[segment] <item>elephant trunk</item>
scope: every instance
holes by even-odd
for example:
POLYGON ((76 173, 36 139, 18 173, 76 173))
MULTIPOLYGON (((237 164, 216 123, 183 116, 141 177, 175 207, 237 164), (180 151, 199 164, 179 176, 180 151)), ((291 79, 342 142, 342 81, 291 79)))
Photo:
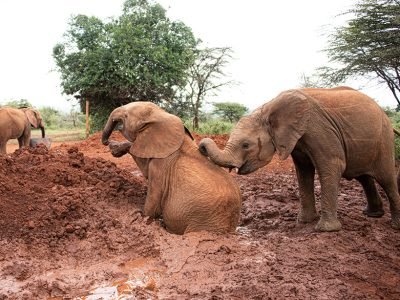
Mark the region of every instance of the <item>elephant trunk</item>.
POLYGON ((199 149, 202 154, 209 157, 214 163, 222 167, 233 168, 238 167, 238 168, 243 164, 236 159, 235 159, 233 155, 225 148, 224 150, 220 150, 216 144, 212 139, 208 138, 203 138, 205 139, 202 139, 199 145, 199 149))
POLYGON ((102 137, 102 141, 103 145, 107 145, 109 144, 109 140, 108 140, 112 132, 116 126, 122 119, 120 112, 120 108, 117 108, 111 113, 107 122, 103 130, 102 137))
POLYGON ((39 127, 41 131, 42 138, 45 138, 45 130, 44 126, 41 126, 39 127))

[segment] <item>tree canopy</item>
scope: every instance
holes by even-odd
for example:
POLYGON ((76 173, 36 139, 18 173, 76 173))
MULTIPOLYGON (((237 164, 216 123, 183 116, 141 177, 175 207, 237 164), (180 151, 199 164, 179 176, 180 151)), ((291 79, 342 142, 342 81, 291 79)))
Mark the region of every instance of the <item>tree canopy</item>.
POLYGON ((144 100, 158 103, 175 97, 177 89, 185 85, 187 81, 187 70, 194 60, 194 52, 197 42, 190 28, 181 22, 171 21, 166 15, 165 8, 148 0, 127 0, 124 4, 122 16, 106 23, 95 17, 80 15, 72 17, 68 30, 65 35, 65 41, 56 45, 53 50, 53 54, 58 70, 61 74, 61 84, 64 94, 73 95, 79 98, 87 98, 91 100, 91 106, 108 110, 107 113, 113 108, 133 101, 144 100))
POLYGON ((352 16, 345 26, 335 28, 333 33, 329 39, 329 46, 325 50, 330 60, 331 65, 319 69, 319 77, 322 78, 325 86, 340 84, 348 78, 360 76, 377 79, 380 84, 386 84, 393 94, 399 105, 400 103, 400 6, 400 1, 396 0, 359 0, 355 6, 346 13, 352 16))
POLYGON ((213 113, 221 117, 225 120, 231 122, 237 122, 242 116, 248 112, 248 108, 245 106, 239 103, 231 102, 223 102, 219 103, 213 103, 214 108, 213 113))

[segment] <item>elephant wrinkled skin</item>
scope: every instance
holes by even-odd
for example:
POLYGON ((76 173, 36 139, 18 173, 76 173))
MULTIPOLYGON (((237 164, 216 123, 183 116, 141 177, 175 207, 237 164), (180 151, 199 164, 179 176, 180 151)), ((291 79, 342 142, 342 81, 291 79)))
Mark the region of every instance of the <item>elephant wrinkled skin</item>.
POLYGON ((375 185, 375 179, 384 190, 389 200, 393 227, 400 230, 400 200, 397 188, 394 154, 394 135, 390 121, 383 111, 370 97, 347 86, 330 89, 309 88, 284 91, 271 101, 266 103, 254 111, 251 115, 241 118, 233 130, 224 150, 220 150, 211 139, 204 139, 199 143, 200 151, 221 167, 238 168, 238 174, 248 174, 269 163, 276 151, 281 161, 291 155, 295 165, 299 185, 301 205, 297 221, 304 223, 311 222, 318 217, 315 205, 314 186, 315 170, 318 174, 321 187, 321 214, 316 229, 322 231, 337 231, 342 228, 337 216, 337 198, 340 178, 355 179, 361 183, 365 192, 368 204, 364 213, 372 217, 381 217, 384 213, 381 199, 375 185))
POLYGON ((37 110, 30 108, 22 108, 18 109, 9 107, 0 108, 0 154, 6 154, 6 145, 9 139, 18 139, 19 148, 25 147, 24 146, 28 147, 31 135, 31 125, 35 128, 40 128, 42 133, 42 138, 45 138, 45 133, 44 124, 42 118, 40 114, 37 110))
POLYGON ((147 102, 134 102, 118 108, 111 113, 103 131, 102 141, 104 145, 108 145, 113 155, 119 157, 129 153, 133 158, 145 177, 148 181, 148 190, 144 208, 145 215, 155 218, 162 217, 168 231, 178 234, 204 230, 218 232, 230 232, 235 230, 239 220, 241 204, 240 190, 233 178, 225 171, 211 162, 199 152, 197 146, 179 118, 166 112, 153 103, 147 102), (108 141, 109 137, 118 123, 122 123, 122 133, 128 141, 124 142, 108 141))

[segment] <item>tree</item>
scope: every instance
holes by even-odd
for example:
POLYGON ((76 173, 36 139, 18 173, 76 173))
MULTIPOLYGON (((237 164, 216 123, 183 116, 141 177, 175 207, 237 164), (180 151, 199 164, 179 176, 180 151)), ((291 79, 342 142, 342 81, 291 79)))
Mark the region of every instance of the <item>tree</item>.
POLYGON ((394 96, 399 105, 400 101, 399 95, 400 91, 400 0, 361 0, 350 10, 346 13, 353 16, 345 26, 339 27, 334 29, 334 33, 329 37, 329 47, 325 50, 333 66, 324 67, 319 69, 320 77, 325 81, 326 85, 338 84, 353 76, 368 76, 373 79, 377 79, 380 84, 386 84, 389 88, 394 96))
POLYGON ((5 103, 4 106, 7 106, 17 108, 32 107, 32 104, 26 99, 21 99, 19 100, 11 100, 5 103))
POLYGON ((194 52, 197 42, 190 28, 181 22, 175 22, 167 18, 165 9, 149 0, 128 0, 124 3, 122 15, 118 18, 105 23, 98 18, 79 15, 72 18, 67 32, 65 41, 56 45, 53 50, 53 56, 61 76, 61 85, 65 94, 74 95, 80 100, 82 106, 86 98, 91 100, 91 110, 103 118, 115 107, 134 101, 143 100, 151 101, 158 104, 164 101, 173 101, 179 89, 186 85, 188 74, 187 70, 194 62, 194 52))
POLYGON ((214 47, 212 48, 205 48, 196 50, 194 63, 190 66, 189 73, 189 81, 183 93, 184 100, 190 103, 191 110, 193 118, 193 126, 196 130, 199 126, 199 118, 200 110, 204 102, 205 97, 208 95, 215 95, 219 88, 228 85, 235 83, 231 80, 225 80, 225 74, 224 69, 230 61, 232 52, 231 48, 227 47, 214 47))
POLYGON ((236 121, 237 122, 242 116, 248 112, 248 108, 245 106, 239 103, 231 102, 222 102, 220 103, 213 103, 214 107, 213 113, 232 123, 236 121))

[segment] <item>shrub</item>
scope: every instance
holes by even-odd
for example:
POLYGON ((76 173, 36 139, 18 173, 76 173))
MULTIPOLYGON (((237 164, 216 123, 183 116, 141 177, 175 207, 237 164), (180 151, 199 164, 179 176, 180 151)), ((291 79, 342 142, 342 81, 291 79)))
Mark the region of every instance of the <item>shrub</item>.
MULTIPOLYGON (((220 120, 209 120, 205 122, 202 122, 199 124, 199 128, 195 130, 196 133, 201 134, 225 134, 230 133, 234 126, 234 124, 232 123, 220 120)), ((187 120, 183 122, 187 128, 191 130, 193 130, 192 122, 191 120, 187 120)))

